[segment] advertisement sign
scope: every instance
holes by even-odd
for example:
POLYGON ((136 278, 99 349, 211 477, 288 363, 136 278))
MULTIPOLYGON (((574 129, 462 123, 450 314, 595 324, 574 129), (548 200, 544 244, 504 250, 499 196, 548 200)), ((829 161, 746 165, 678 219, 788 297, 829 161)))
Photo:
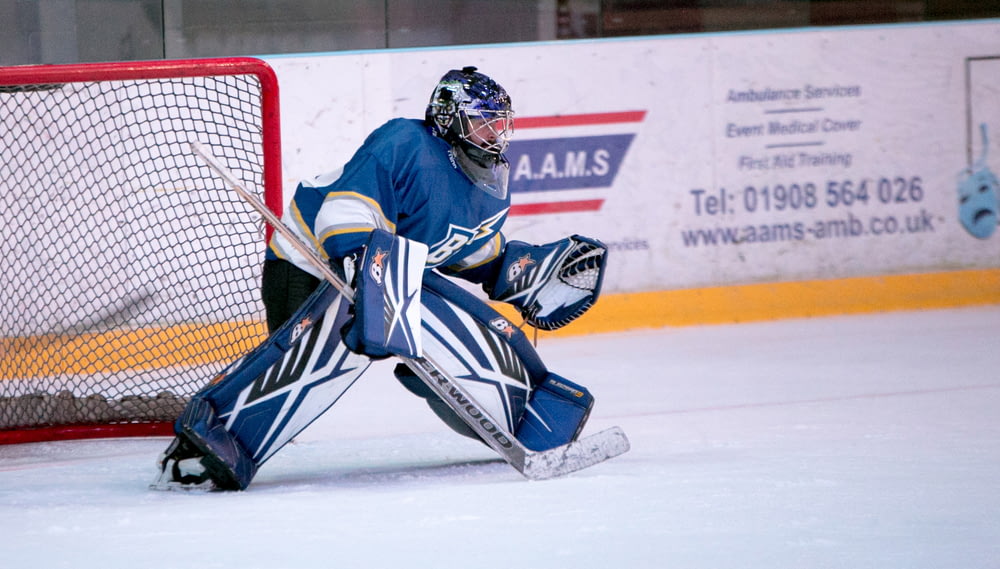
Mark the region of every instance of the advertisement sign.
POLYGON ((1000 232, 996 232, 1000 127, 1000 22, 976 23, 875 27, 669 37, 269 58, 281 81, 287 196, 297 179, 340 168, 370 131, 394 116, 422 117, 427 99, 439 77, 450 69, 473 64, 505 86, 514 100, 516 135, 510 147, 512 208, 505 232, 512 238, 541 243, 579 232, 606 241, 612 252, 606 291, 629 292, 1000 267, 1000 232))

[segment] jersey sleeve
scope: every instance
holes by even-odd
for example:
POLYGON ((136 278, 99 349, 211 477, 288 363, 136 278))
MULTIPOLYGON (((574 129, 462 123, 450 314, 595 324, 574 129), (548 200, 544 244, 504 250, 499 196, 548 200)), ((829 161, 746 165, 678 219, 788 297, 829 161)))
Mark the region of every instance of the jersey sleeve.
MULTIPOLYGON (((388 174, 378 160, 362 147, 342 170, 323 175, 300 183, 286 212, 283 220, 302 241, 311 245, 327 259, 340 259, 360 249, 367 241, 370 232, 377 228, 395 232, 396 204, 388 174)), ((277 232, 272 239, 268 252, 269 256, 288 260, 307 271, 312 272, 300 254, 277 232)))
POLYGON ((335 183, 322 189, 323 196, 312 222, 317 241, 330 258, 341 258, 361 248, 367 241, 370 232, 376 229, 382 229, 395 233, 396 204, 388 174, 376 159, 362 150, 351 160, 335 183))

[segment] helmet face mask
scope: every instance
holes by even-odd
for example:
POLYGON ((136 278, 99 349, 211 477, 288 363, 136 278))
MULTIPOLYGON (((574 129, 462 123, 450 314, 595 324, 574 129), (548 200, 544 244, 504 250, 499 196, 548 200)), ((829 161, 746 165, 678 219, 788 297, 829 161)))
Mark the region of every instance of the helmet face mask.
POLYGON ((501 154, 506 150, 513 132, 513 114, 510 110, 490 111, 463 109, 459 111, 459 135, 462 140, 475 145, 492 154, 501 154))
POLYGON ((426 122, 433 127, 435 133, 455 146, 459 146, 477 160, 486 159, 499 160, 506 149, 513 132, 513 113, 509 96, 501 86, 485 75, 477 72, 475 67, 466 67, 460 70, 449 71, 439 82, 432 95, 426 111, 426 122))

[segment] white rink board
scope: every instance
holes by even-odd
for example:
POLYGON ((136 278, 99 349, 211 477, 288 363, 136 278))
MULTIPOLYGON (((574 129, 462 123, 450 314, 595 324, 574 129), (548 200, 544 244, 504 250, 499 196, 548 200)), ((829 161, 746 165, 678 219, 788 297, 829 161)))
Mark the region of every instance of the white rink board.
POLYGON ((457 49, 412 50, 268 58, 281 83, 286 198, 298 179, 339 168, 371 130, 393 116, 420 117, 436 80, 448 69, 474 64, 510 91, 518 119, 593 114, 605 120, 578 125, 536 124, 518 129, 511 147, 514 208, 541 203, 569 208, 563 213, 512 214, 505 227, 509 237, 543 243, 576 232, 601 238, 614 250, 605 292, 629 292, 749 283, 1000 267, 1000 234, 976 238, 959 223, 958 176, 983 151, 976 124, 987 123, 993 132, 986 165, 1000 171, 1000 102, 1000 21, 957 24, 912 25, 511 45, 457 49))

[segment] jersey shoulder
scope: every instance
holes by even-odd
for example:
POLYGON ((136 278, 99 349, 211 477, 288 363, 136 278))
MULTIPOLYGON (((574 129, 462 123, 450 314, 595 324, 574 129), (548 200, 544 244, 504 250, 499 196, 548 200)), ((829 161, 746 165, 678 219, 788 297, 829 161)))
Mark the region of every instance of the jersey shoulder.
POLYGON ((422 121, 414 119, 397 118, 390 120, 372 132, 364 143, 364 147, 376 155, 391 153, 397 149, 403 149, 410 152, 420 149, 431 149, 440 148, 441 144, 448 145, 444 141, 430 133, 422 121))

